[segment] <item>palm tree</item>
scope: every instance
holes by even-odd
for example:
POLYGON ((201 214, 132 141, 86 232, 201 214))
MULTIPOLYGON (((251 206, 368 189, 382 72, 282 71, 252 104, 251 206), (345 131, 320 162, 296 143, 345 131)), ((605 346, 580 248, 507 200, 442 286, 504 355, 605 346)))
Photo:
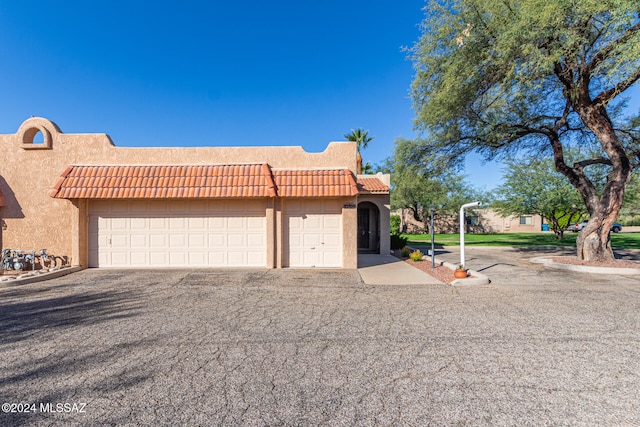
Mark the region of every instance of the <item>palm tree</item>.
POLYGON ((369 142, 375 138, 368 136, 369 131, 361 128, 356 129, 352 129, 351 133, 343 135, 347 140, 356 142, 357 148, 358 174, 362 174, 362 161, 361 150, 367 147, 369 142))
POLYGON ((366 162, 362 167, 362 173, 365 174, 373 174, 374 172, 374 166, 370 163, 372 162, 366 162))

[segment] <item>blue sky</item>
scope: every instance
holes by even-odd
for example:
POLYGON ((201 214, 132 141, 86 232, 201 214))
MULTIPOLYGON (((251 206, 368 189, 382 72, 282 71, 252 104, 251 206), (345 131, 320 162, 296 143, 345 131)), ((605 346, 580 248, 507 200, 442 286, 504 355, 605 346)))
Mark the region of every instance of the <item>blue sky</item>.
MULTIPOLYGON (((402 47, 411 46, 418 38, 424 0, 383 1, 325 0, 320 2, 208 1, 48 1, 36 0, 28 2, 3 0, 0 4, 0 92, 0 133, 14 133, 26 117, 41 116, 55 121, 65 133, 108 133, 117 146, 180 146, 301 145, 308 151, 322 151, 330 141, 342 140, 351 128, 368 128, 375 139, 363 153, 364 160, 379 164, 393 152, 393 141, 398 137, 415 138, 409 89, 414 73, 402 47)), ((490 189, 499 184, 500 166, 469 159, 468 179, 479 188, 490 189)))

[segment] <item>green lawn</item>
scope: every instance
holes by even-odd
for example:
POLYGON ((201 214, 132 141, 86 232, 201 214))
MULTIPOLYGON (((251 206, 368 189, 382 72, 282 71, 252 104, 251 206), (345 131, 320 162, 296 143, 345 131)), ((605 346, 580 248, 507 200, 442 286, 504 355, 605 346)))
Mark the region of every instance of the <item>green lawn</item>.
MULTIPOLYGON (((573 233, 569 232, 564 234, 564 238, 560 241, 556 239, 554 233, 510 233, 488 234, 465 234, 465 245, 488 246, 555 246, 574 247, 578 233, 573 233)), ((640 233, 622 233, 614 234, 613 232, 611 236, 613 248, 625 248, 640 249, 640 233)), ((404 234, 403 236, 409 239, 408 245, 421 247, 430 246, 431 238, 430 234, 404 234)), ((459 245, 459 234, 436 234, 434 238, 436 246, 452 246, 459 245)))

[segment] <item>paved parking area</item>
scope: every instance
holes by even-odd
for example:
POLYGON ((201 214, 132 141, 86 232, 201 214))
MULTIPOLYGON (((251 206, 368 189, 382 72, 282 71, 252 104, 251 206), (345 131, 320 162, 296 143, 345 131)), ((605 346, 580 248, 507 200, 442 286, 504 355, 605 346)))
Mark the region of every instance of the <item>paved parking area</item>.
POLYGON ((0 425, 492 425, 600 425, 627 426, 640 425, 640 282, 631 278, 558 281, 545 279, 547 272, 535 267, 530 282, 517 284, 488 273, 496 285, 456 288, 441 284, 380 286, 365 285, 356 270, 336 271, 315 270, 151 271, 87 270, 54 280, 0 290, 0 399, 5 403, 28 403, 27 413, 0 413, 0 425))
MULTIPOLYGON (((640 284, 640 276, 632 276, 597 274, 591 274, 579 272, 552 270, 540 264, 533 264, 529 260, 535 257, 575 255, 575 248, 527 248, 466 246, 465 251, 465 265, 469 268, 490 277, 492 287, 522 289, 540 289, 543 285, 551 288, 571 286, 576 287, 592 284, 605 285, 640 284)), ((436 255, 438 259, 456 264, 460 263, 460 250, 456 245, 436 249, 436 255)), ((640 250, 616 250, 616 256, 623 259, 640 261, 640 250)))

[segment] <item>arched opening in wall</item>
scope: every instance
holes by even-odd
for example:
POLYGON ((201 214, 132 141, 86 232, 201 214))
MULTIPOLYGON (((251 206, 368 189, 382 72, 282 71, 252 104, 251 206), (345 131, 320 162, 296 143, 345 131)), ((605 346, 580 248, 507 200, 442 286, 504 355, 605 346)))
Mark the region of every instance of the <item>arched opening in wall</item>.
POLYGON ((368 202, 362 202, 358 204, 358 253, 380 253, 380 210, 374 203, 368 202))
POLYGON ((36 130, 38 131, 34 134, 33 139, 31 143, 35 145, 44 145, 45 143, 45 141, 43 133, 39 130, 36 130))
POLYGON ((50 132, 44 127, 38 126, 34 126, 28 128, 23 131, 20 137, 22 146, 22 148, 27 149, 52 149, 52 137, 50 132))

